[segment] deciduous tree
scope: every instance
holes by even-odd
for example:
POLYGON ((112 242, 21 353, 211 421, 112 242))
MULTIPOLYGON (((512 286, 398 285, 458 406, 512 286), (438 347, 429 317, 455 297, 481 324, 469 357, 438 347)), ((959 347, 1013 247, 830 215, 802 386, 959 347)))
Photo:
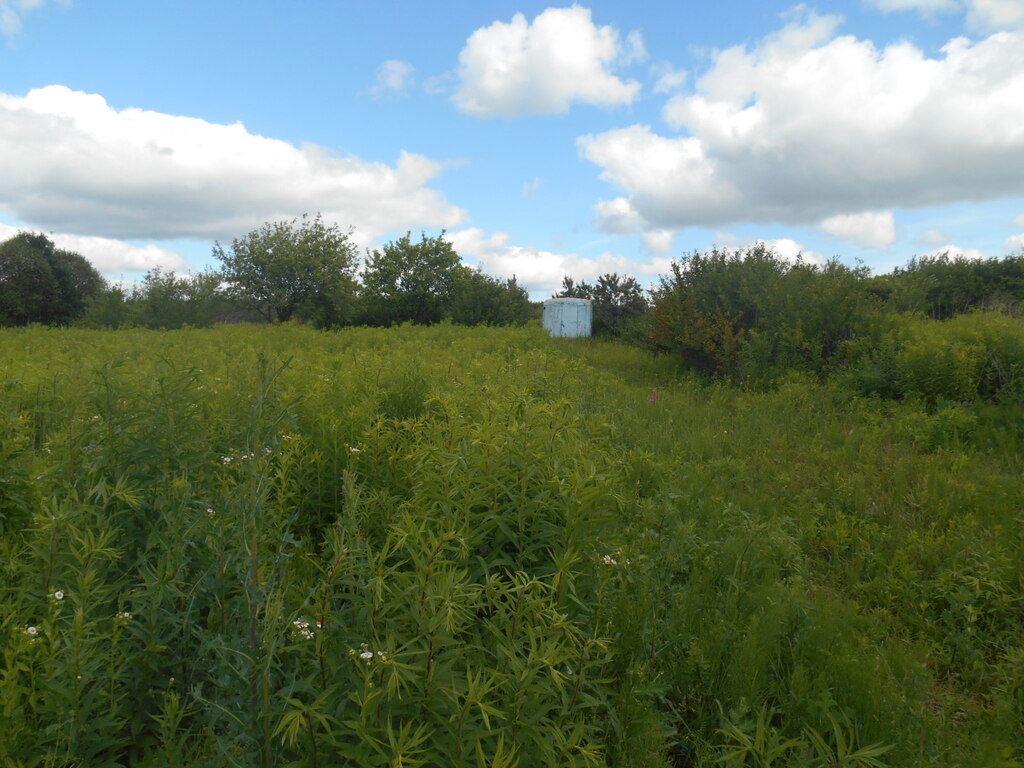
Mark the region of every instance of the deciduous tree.
POLYGON ((295 316, 324 325, 341 324, 349 318, 354 308, 355 287, 356 249, 350 238, 351 231, 343 231, 336 225, 326 225, 319 214, 312 218, 305 214, 299 219, 268 223, 240 238, 234 239, 228 250, 216 242, 212 254, 222 263, 221 274, 232 296, 250 308, 261 312, 267 320, 287 321, 295 316))

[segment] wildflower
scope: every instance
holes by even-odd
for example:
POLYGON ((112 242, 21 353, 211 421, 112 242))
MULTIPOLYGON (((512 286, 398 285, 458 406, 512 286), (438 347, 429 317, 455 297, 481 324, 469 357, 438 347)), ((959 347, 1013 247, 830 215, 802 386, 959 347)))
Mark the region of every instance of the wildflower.
POLYGON ((206 510, 207 514, 211 517, 214 517, 216 514, 215 510, 211 508, 207 508, 206 510))
POLYGON ((368 650, 359 654, 359 657, 364 660, 369 660, 374 657, 374 653, 368 650))
POLYGON ((128 611, 123 611, 116 616, 121 619, 126 621, 131 620, 132 614, 128 611))
POLYGON ((39 633, 39 629, 35 626, 30 625, 25 629, 26 633, 31 637, 36 637, 39 633))
POLYGON ((233 457, 225 455, 226 456, 221 456, 221 462, 224 464, 228 464, 232 462, 233 461, 233 457))
POLYGON ((617 565, 618 563, 616 559, 609 554, 605 554, 601 559, 601 563, 605 565, 617 565))
POLYGON ((54 600, 58 601, 62 601, 65 596, 65 592, 58 590, 53 593, 54 600))
POLYGON ((349 446, 349 451, 352 453, 357 453, 361 452, 361 449, 357 446, 352 445, 354 446, 349 446))

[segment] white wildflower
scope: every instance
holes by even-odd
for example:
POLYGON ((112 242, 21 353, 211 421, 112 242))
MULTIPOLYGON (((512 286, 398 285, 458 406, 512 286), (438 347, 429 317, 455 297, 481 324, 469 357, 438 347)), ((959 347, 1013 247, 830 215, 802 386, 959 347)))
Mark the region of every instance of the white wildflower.
POLYGON ((53 593, 53 599, 57 601, 61 601, 65 598, 65 594, 62 590, 58 590, 53 593))
POLYGON ((364 660, 371 660, 374 656, 374 652, 367 650, 359 654, 359 657, 364 660))
POLYGON ((361 450, 358 446, 352 445, 354 446, 349 446, 349 451, 352 453, 357 453, 361 452, 361 450))
POLYGON ((39 629, 35 626, 29 625, 31 626, 26 627, 25 633, 32 637, 36 637, 39 633, 39 629))
POLYGON ((605 554, 601 559, 601 563, 605 565, 617 565, 618 563, 616 559, 610 554, 605 554))

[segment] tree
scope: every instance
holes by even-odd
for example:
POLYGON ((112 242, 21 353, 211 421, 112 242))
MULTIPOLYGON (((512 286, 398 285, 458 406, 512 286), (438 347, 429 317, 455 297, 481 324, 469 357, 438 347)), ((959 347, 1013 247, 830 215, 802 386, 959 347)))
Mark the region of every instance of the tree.
POLYGON ((413 243, 408 232, 405 236, 384 246, 383 250, 375 250, 368 255, 366 266, 362 274, 363 284, 364 320, 371 325, 387 325, 404 322, 431 324, 443 319, 459 277, 460 257, 442 233, 437 237, 429 238, 423 233, 419 243, 413 243))
POLYGON ((22 232, 0 244, 0 324, 24 325, 30 323, 65 324, 73 321, 82 315, 89 300, 101 293, 105 287, 105 281, 92 265, 78 253, 59 249, 43 234, 22 232))
POLYGON ((323 326, 341 324, 351 316, 354 306, 356 250, 350 239, 351 231, 344 232, 336 225, 326 226, 319 213, 313 219, 304 214, 301 219, 267 223, 242 238, 234 239, 229 250, 216 243, 212 254, 222 263, 221 276, 229 287, 229 293, 247 307, 260 312, 267 320, 284 322, 297 316, 323 326))
POLYGON ((555 294, 555 298, 583 298, 591 300, 593 307, 593 334, 598 335, 623 336, 635 321, 648 312, 649 306, 645 293, 636 279, 632 277, 620 276, 616 273, 609 273, 599 277, 597 283, 593 285, 583 282, 576 284, 572 278, 567 276, 563 278, 562 290, 555 294))
POLYGON ((525 323, 529 317, 531 307, 527 291, 518 284, 514 276, 504 281, 485 274, 475 268, 460 264, 456 271, 456 279, 446 315, 455 323, 465 325, 519 325, 525 323))

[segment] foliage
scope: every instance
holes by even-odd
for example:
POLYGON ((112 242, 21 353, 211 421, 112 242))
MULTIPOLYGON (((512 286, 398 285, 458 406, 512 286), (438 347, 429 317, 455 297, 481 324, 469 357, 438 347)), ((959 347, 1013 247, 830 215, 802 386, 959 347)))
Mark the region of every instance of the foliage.
POLYGON ((616 273, 608 273, 600 276, 595 284, 591 285, 585 282, 575 283, 571 277, 564 277, 561 291, 555 294, 554 298, 588 298, 593 304, 593 334, 600 336, 622 337, 627 335, 636 321, 648 312, 649 307, 645 292, 634 277, 620 276, 616 273))
POLYGON ((849 345, 848 351, 853 360, 848 379, 863 393, 898 398, 920 398, 932 407, 944 402, 960 403, 997 399, 1019 401, 1024 394, 1024 319, 995 312, 975 312, 939 322, 906 316, 892 318, 889 329, 877 339, 868 338, 849 345))
POLYGON ((529 319, 531 309, 527 291, 517 284, 515 277, 505 280, 497 279, 465 265, 460 265, 456 271, 456 278, 445 315, 455 323, 462 325, 522 325, 529 319))
POLYGON ((943 253, 938 255, 914 258, 904 267, 895 269, 891 274, 875 277, 870 281, 873 291, 886 298, 897 311, 924 314, 934 319, 946 319, 971 310, 1015 305, 1024 300, 1024 253, 999 258, 975 259, 943 253))
POLYGON ((212 253, 221 263, 221 277, 227 283, 230 295, 247 307, 260 312, 267 320, 284 322, 296 316, 326 327, 343 324, 351 318, 354 310, 356 250, 350 239, 351 231, 345 233, 336 225, 326 226, 318 213, 313 219, 304 214, 301 219, 268 223, 240 238, 234 239, 229 250, 216 243, 212 253))
POLYGON ((231 301, 221 288, 221 279, 219 273, 206 271, 186 277, 177 275, 174 271, 164 271, 158 267, 147 272, 142 282, 127 290, 119 286, 112 286, 91 301, 78 324, 90 328, 121 328, 137 326, 159 329, 176 329, 188 325, 203 327, 230 317, 233 310, 231 301))
MULTIPOLYGON (((362 275, 363 320, 368 324, 384 326, 406 322, 417 324, 431 324, 439 322, 448 312, 460 277, 466 280, 472 279, 460 270, 460 258, 449 241, 444 238, 444 232, 435 237, 428 237, 424 232, 419 243, 411 242, 411 232, 369 254, 362 275)), ((468 285, 466 293, 473 293, 474 286, 468 285)), ((471 307, 466 307, 467 314, 472 312, 471 307)))
POLYGON ((656 349, 675 354, 705 370, 736 375, 749 380, 775 379, 781 371, 797 369, 822 373, 833 361, 845 341, 865 330, 875 313, 875 305, 865 286, 867 269, 846 267, 834 259, 822 265, 786 260, 762 243, 742 251, 715 250, 672 263, 671 273, 654 293, 654 319, 649 338, 656 349))
POLYGON ((535 327, 466 329, 444 324, 322 333, 293 325, 117 332, 34 327, 0 332, 0 743, 0 765, 551 765, 556 766, 889 765, 913 768, 1020 763, 1024 746, 1024 604, 1021 600, 1024 406, 1008 397, 965 404, 860 397, 844 383, 791 374, 768 392, 682 376, 674 361, 611 342, 559 343, 535 327))
POLYGON ((57 248, 45 235, 22 232, 0 244, 0 325, 25 325, 31 323, 66 324, 75 320, 84 312, 87 302, 101 292, 105 286, 104 280, 90 263, 79 254, 57 248))

